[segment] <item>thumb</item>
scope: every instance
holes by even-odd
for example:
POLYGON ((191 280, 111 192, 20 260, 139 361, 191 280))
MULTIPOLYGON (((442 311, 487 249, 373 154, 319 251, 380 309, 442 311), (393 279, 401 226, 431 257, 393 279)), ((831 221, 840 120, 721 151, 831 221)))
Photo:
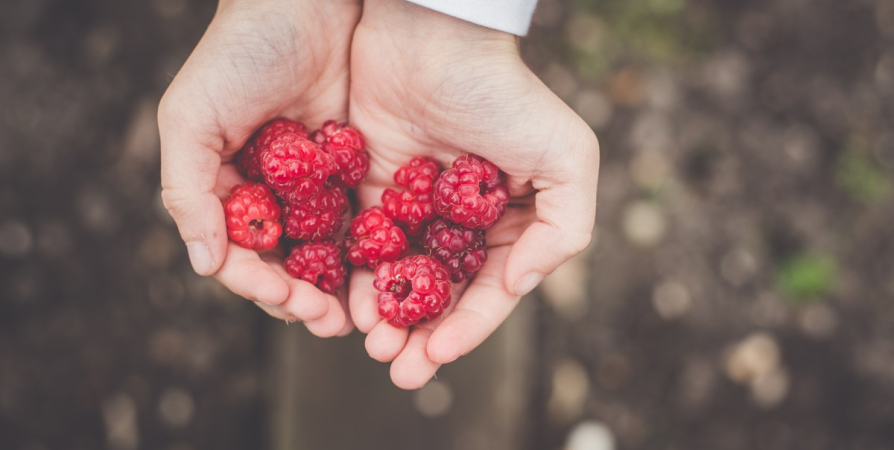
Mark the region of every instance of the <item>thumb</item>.
POLYGON ((595 219, 596 197, 599 163, 599 147, 597 139, 591 130, 587 129, 584 136, 575 147, 567 150, 563 162, 557 165, 558 169, 553 173, 545 173, 534 177, 532 183, 538 191, 535 197, 535 209, 537 220, 528 227, 513 245, 510 251, 505 272, 505 281, 508 292, 521 296, 530 292, 549 274, 568 259, 584 250, 591 241, 595 219))
POLYGON ((220 152, 223 146, 223 139, 208 133, 207 127, 197 127, 184 117, 183 110, 175 106, 171 100, 164 98, 159 108, 159 125, 161 148, 161 175, 163 204, 176 223, 182 238, 185 242, 193 269, 200 275, 211 275, 219 269, 226 255, 227 235, 223 207, 220 200, 214 192, 221 163, 220 152))

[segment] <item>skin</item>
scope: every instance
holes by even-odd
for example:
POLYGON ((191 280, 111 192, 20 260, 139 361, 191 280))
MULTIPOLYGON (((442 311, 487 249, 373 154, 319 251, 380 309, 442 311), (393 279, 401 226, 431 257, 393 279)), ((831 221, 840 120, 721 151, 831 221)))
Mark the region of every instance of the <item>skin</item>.
POLYGON ((365 1, 362 13, 357 2, 275 0, 271 2, 223 3, 209 30, 164 97, 159 114, 162 142, 163 200, 179 226, 197 273, 215 276, 236 293, 253 300, 274 317, 304 320, 317 336, 349 333, 353 322, 367 336, 366 348, 373 359, 391 363, 391 377, 396 386, 411 390, 423 386, 441 366, 473 350, 503 322, 524 295, 562 263, 588 246, 594 224, 599 156, 598 142, 591 129, 522 63, 515 36, 455 19, 400 0, 365 1), (256 128, 277 115, 302 120, 314 129, 327 118, 347 118, 366 135, 371 159, 370 173, 357 192, 362 208, 379 204, 383 189, 394 186, 392 173, 415 156, 429 156, 446 168, 458 155, 475 152, 506 171, 513 199, 504 218, 488 231, 489 260, 470 283, 454 286, 451 306, 441 319, 410 329, 392 327, 378 317, 372 271, 353 270, 347 295, 351 316, 345 315, 344 300, 322 294, 310 284, 287 277, 273 255, 262 255, 228 244, 220 200, 240 178, 228 162, 256 128), (208 247, 211 261, 203 261, 196 245, 208 247))
POLYGON ((162 98, 159 108, 162 168, 162 198, 165 206, 174 219, 187 246, 193 268, 201 275, 212 275, 235 293, 253 301, 272 316, 289 321, 302 320, 311 332, 322 337, 348 334, 353 326, 347 313, 346 299, 324 294, 308 283, 294 279, 285 273, 280 262, 283 255, 257 253, 228 242, 221 200, 225 198, 233 186, 243 181, 232 164, 233 156, 256 129, 272 118, 285 117, 301 121, 314 128, 331 118, 347 120, 350 42, 362 9, 357 1, 266 0, 260 1, 222 1, 209 28, 162 98))

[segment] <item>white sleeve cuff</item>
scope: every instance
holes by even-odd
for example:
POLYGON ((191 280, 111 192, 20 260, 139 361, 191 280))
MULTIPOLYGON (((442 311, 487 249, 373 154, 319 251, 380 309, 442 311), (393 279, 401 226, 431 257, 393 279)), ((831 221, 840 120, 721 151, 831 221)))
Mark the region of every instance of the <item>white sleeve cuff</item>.
POLYGON ((528 31, 537 0, 406 0, 412 3, 467 21, 475 24, 521 36, 526 35, 528 31))

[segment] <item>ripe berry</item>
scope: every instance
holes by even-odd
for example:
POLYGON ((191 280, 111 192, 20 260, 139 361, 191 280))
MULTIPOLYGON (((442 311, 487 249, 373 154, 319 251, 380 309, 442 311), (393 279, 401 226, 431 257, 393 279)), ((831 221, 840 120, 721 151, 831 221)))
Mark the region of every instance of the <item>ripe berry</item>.
POLYGON ((352 220, 350 228, 346 236, 347 254, 348 261, 358 267, 367 266, 374 270, 381 262, 393 262, 405 255, 409 250, 409 245, 406 237, 402 229, 395 225, 391 219, 387 218, 380 207, 372 207, 363 211, 352 220))
POLYGON ((378 308, 380 316, 395 326, 408 326, 427 320, 432 320, 440 316, 451 301, 450 293, 451 287, 448 270, 438 261, 430 257, 421 255, 407 257, 393 263, 384 262, 377 267, 374 285, 380 292, 378 299, 378 308))
POLYGON ((326 184, 321 191, 302 202, 285 204, 284 213, 284 226, 286 235, 290 238, 298 240, 317 240, 330 237, 341 228, 344 216, 348 209, 348 199, 344 188, 326 184))
POLYGON ((394 176, 394 180, 398 185, 408 188, 403 190, 386 189, 382 194, 383 208, 387 216, 399 224, 404 225, 408 235, 419 235, 424 229, 425 225, 436 217, 432 196, 435 180, 440 172, 436 162, 424 157, 416 157, 411 160, 409 164, 398 169, 394 176))
POLYGON ((331 180, 348 188, 356 188, 364 178, 369 168, 369 159, 364 138, 358 130, 344 123, 339 123, 333 120, 327 120, 321 129, 316 131, 311 135, 311 139, 334 158, 338 167, 331 180))
POLYGON ((295 133, 286 133, 272 141, 268 148, 261 152, 259 156, 261 170, 268 185, 282 198, 292 203, 303 201, 319 192, 330 174, 336 170, 335 160, 317 145, 295 133))
POLYGON ((230 195, 224 203, 224 210, 229 238, 238 245, 245 248, 256 250, 267 250, 275 247, 282 232, 282 227, 279 222, 281 211, 275 197, 268 187, 262 184, 249 181, 234 187, 230 195))
POLYGON ((273 140, 281 136, 286 133, 293 133, 306 138, 308 137, 307 127, 302 123, 281 118, 270 121, 266 124, 250 139, 236 156, 235 162, 238 170, 245 178, 251 181, 263 181, 264 177, 261 171, 258 156, 260 152, 267 148, 273 140))
POLYGON ((330 241, 308 243, 294 247, 284 262, 284 266, 289 275, 315 285, 322 291, 331 294, 344 284, 347 274, 347 270, 342 260, 339 248, 330 241))
POLYGON ((483 231, 450 222, 444 219, 438 219, 429 226, 424 236, 423 244, 431 256, 443 263, 451 275, 451 280, 458 283, 470 277, 479 270, 487 259, 487 251, 483 231))
POLYGON ((493 225, 503 214, 509 199, 509 192, 503 174, 496 165, 476 155, 463 155, 455 160, 451 168, 444 171, 438 179, 434 189, 434 201, 435 207, 440 215, 454 222, 471 228, 486 229, 493 225))

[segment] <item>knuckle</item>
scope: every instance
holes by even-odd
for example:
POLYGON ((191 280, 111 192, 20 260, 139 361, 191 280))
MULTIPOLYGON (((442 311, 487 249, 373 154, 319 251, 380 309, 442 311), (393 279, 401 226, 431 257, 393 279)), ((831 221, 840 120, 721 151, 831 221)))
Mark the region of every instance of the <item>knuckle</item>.
POLYGON ((169 188, 163 188, 161 194, 162 204, 171 216, 176 221, 188 215, 193 210, 192 203, 187 195, 186 195, 180 190, 169 188))
POLYGON ((573 253, 575 255, 584 251, 591 244, 592 240, 592 233, 575 233, 569 235, 567 240, 569 248, 573 253))

